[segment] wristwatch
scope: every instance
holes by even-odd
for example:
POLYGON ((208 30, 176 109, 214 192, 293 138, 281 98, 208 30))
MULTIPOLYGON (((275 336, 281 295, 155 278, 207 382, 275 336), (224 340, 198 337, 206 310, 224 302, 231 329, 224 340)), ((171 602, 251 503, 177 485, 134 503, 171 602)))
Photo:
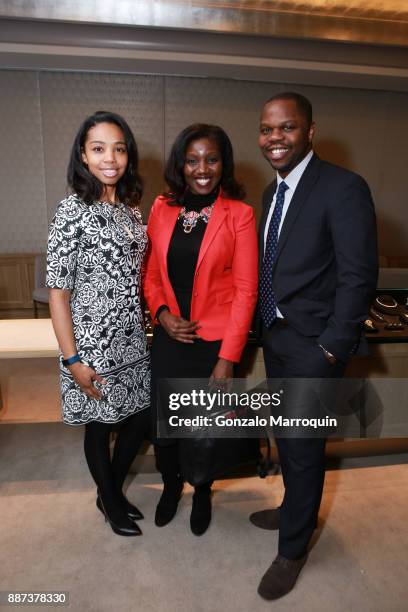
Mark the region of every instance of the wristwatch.
POLYGON ((80 362, 81 360, 80 356, 77 354, 74 355, 67 359, 62 359, 62 364, 66 367, 74 364, 75 363, 80 362))

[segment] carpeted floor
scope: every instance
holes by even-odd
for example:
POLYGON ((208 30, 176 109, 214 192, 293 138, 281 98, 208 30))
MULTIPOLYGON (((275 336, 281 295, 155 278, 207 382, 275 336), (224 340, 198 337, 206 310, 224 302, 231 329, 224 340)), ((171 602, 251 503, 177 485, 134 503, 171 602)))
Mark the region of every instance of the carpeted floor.
MULTIPOLYGON (((80 611, 145 612, 254 612, 266 610, 305 612, 356 610, 365 612, 406 611, 408 598, 408 476, 407 455, 343 462, 342 469, 328 471, 319 527, 314 548, 293 592, 279 602, 267 603, 256 594, 258 582, 276 554, 277 534, 256 529, 248 521, 249 512, 279 503, 282 492, 281 476, 239 478, 217 481, 214 486, 214 519, 207 533, 198 539, 189 531, 191 488, 187 486, 177 515, 172 523, 161 529, 154 526, 153 517, 161 486, 150 454, 140 461, 141 472, 130 483, 128 495, 145 513, 146 519, 140 522, 144 535, 138 538, 125 538, 114 535, 95 507, 95 490, 82 456, 82 428, 71 428, 55 423, 20 425, 0 425, 0 535, 0 590, 69 591, 70 610, 80 611)), ((65 609, 57 606, 35 606, 37 610, 65 609)))

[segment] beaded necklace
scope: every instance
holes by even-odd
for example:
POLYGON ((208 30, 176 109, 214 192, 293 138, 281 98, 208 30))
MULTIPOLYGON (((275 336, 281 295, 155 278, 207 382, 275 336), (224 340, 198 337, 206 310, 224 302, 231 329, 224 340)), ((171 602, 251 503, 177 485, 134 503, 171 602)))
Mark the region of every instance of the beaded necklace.
POLYGON ((183 231, 188 234, 191 233, 192 229, 197 225, 198 219, 202 219, 207 224, 211 216, 214 205, 214 203, 209 206, 205 207, 199 212, 193 210, 187 211, 185 207, 182 207, 178 216, 178 219, 183 219, 183 231))

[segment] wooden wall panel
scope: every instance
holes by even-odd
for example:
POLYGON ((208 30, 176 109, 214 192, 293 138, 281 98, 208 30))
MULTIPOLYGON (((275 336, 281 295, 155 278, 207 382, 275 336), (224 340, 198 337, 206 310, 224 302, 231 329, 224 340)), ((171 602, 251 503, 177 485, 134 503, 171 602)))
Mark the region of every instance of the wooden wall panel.
POLYGON ((32 293, 34 286, 34 254, 0 254, 0 310, 21 308, 30 310, 33 306, 32 301, 32 293))

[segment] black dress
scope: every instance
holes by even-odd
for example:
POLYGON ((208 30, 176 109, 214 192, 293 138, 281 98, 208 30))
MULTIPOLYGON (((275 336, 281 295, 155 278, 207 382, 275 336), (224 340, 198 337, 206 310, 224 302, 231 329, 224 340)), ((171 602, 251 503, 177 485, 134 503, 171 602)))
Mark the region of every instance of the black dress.
MULTIPOLYGON (((153 415, 154 421, 153 437, 155 444, 159 447, 175 445, 177 440, 157 436, 157 413, 156 392, 157 380, 164 378, 209 378, 217 362, 222 339, 214 341, 197 340, 192 344, 188 344, 172 339, 159 324, 154 330, 151 355, 152 365, 153 415)), ((191 301, 195 270, 202 241, 208 224, 202 218, 198 219, 197 223, 190 233, 185 233, 183 227, 183 219, 179 218, 176 223, 169 246, 167 258, 169 277, 183 318, 190 320, 191 301)), ((194 210, 198 212, 215 202, 218 194, 217 190, 206 196, 198 196, 187 191, 183 204, 187 211, 194 210)), ((157 467, 162 473, 169 465, 163 466, 156 448, 157 467)), ((170 459, 166 457, 166 465, 170 459)))

